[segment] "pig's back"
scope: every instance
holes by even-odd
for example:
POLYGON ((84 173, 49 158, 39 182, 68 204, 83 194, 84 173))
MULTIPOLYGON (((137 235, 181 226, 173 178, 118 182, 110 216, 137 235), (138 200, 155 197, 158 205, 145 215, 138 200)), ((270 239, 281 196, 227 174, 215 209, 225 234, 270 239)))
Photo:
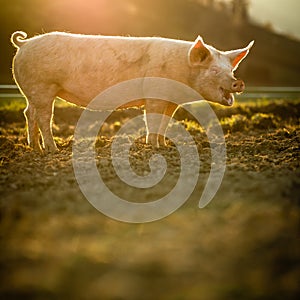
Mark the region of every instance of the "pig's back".
MULTIPOLYGON (((76 95, 80 90, 93 88, 95 93, 119 82, 133 78, 149 76, 156 76, 169 77, 167 73, 168 69, 178 69, 177 65, 182 65, 186 59, 185 53, 191 43, 187 42, 161 38, 146 38, 104 36, 98 35, 94 36, 54 32, 31 38, 19 49, 15 59, 15 66, 14 70, 16 77, 20 77, 19 74, 23 73, 27 76, 34 76, 38 82, 42 81, 56 84, 67 90, 72 90, 76 95)), ((170 71, 170 77, 174 74, 173 70, 170 71)))

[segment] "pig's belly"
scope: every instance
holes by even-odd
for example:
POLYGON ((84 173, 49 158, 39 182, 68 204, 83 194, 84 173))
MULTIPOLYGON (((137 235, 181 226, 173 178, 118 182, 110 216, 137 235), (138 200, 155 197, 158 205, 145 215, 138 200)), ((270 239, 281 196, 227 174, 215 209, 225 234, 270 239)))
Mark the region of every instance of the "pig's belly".
POLYGON ((76 104, 76 105, 85 107, 88 106, 88 105, 93 98, 87 99, 89 98, 82 97, 78 97, 71 93, 63 90, 62 90, 57 93, 57 95, 58 97, 70 103, 76 104))
MULTIPOLYGON (((83 95, 79 97, 71 93, 64 90, 62 90, 58 92, 57 96, 62 99, 70 103, 76 104, 76 105, 84 107, 87 107, 92 100, 98 95, 95 95, 95 97, 88 97, 83 95)), ((133 107, 140 107, 144 106, 146 100, 143 99, 139 100, 135 100, 127 103, 116 108, 119 108, 123 109, 133 107)), ((107 105, 103 105, 103 107, 101 107, 101 103, 98 103, 97 107, 99 110, 103 110, 107 109, 107 105)))

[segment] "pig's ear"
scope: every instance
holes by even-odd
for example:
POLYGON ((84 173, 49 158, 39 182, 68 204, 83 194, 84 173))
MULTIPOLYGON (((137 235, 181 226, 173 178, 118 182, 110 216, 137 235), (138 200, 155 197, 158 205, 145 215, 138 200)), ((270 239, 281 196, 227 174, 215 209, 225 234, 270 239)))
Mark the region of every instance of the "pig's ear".
POLYGON ((211 55, 211 54, 200 35, 197 38, 190 49, 188 54, 189 62, 190 66, 198 66, 211 55))
POLYGON ((239 63, 246 57, 254 43, 254 41, 251 41, 248 46, 242 49, 235 50, 229 51, 226 52, 226 54, 229 58, 231 62, 232 66, 234 70, 238 67, 239 63))

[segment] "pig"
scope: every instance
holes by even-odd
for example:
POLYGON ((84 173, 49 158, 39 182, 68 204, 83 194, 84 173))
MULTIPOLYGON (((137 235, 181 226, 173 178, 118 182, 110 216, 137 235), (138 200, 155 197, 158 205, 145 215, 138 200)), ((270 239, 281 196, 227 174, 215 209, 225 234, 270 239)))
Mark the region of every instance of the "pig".
MULTIPOLYGON (((52 32, 28 38, 26 32, 16 31, 11 35, 11 42, 17 49, 12 68, 14 80, 27 101, 27 106, 24 112, 27 124, 27 132, 29 146, 40 152, 57 152, 57 147, 53 138, 52 129, 53 107, 54 99, 58 97, 74 104, 85 107, 100 93, 106 89, 118 83, 131 79, 145 77, 160 77, 175 80, 187 85, 198 92, 206 100, 226 106, 232 106, 234 102, 234 93, 240 93, 244 91, 245 85, 243 81, 234 77, 234 72, 242 61, 247 55, 254 42, 250 42, 246 48, 228 51, 221 51, 205 43, 200 35, 193 42, 157 37, 130 37, 74 34, 59 32, 52 32), (43 149, 39 141, 39 130, 42 136, 43 149)), ((146 128, 147 128, 146 142, 157 147, 166 143, 164 135, 153 133, 151 122, 147 117, 148 114, 154 113, 172 117, 179 106, 172 102, 150 99, 141 99, 128 103, 120 108, 126 108, 132 106, 144 107, 146 128)), ((168 125, 165 121, 161 123, 159 133, 165 133, 168 125)))

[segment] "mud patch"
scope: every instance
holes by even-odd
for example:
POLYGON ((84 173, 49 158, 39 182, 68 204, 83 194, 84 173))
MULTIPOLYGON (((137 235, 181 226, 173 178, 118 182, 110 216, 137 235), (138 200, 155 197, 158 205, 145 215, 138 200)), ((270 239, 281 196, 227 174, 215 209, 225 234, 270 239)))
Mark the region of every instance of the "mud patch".
MULTIPOLYGON (((175 116, 193 136, 198 149, 201 165, 198 183, 190 198, 183 207, 170 216, 158 222, 136 225, 122 223, 107 218, 92 207, 80 192, 72 167, 72 135, 81 110, 75 107, 56 107, 54 132, 60 153, 40 156, 26 145, 25 125, 21 110, 11 110, 1 109, 0 138, 0 211, 1 275, 0 294, 2 299, 198 299, 296 299, 299 292, 298 280, 300 276, 299 237, 299 121, 300 101, 271 103, 240 105, 227 109, 218 106, 214 107, 223 127, 227 148, 227 170, 222 184, 214 200, 205 209, 199 209, 197 205, 210 170, 211 154, 206 134, 189 114, 182 109, 175 116)), ((116 175, 111 163, 110 152, 114 134, 127 119, 142 113, 137 110, 115 112, 105 124, 96 142, 97 167, 105 182, 114 193, 137 202, 151 201, 166 194, 174 187, 180 171, 177 149, 170 143, 164 148, 157 150, 145 145, 142 137, 131 146, 131 164, 136 173, 141 175, 149 173, 149 158, 156 153, 163 155, 168 163, 167 175, 158 187, 144 191, 127 188, 116 175)))

